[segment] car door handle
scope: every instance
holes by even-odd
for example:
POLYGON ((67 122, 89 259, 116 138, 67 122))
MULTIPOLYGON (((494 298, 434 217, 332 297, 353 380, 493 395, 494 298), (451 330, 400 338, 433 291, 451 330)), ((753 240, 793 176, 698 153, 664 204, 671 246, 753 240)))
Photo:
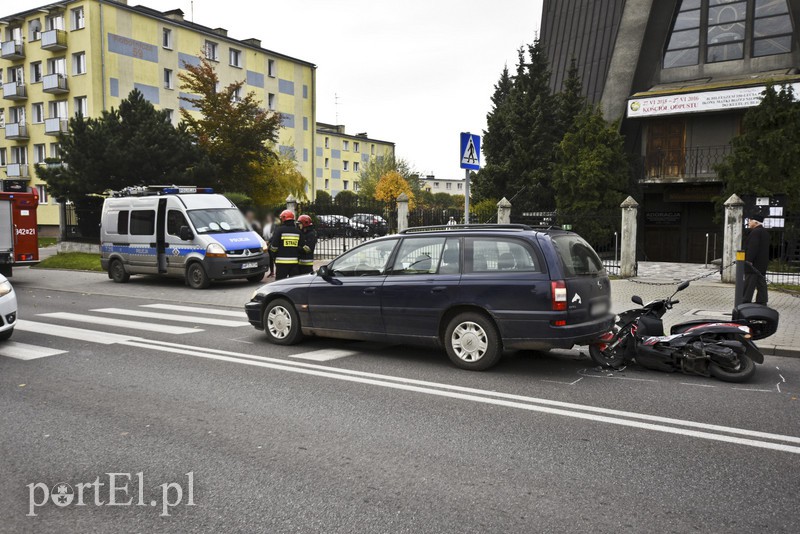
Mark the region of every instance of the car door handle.
POLYGON ((373 294, 375 293, 377 288, 375 287, 368 287, 363 290, 363 294, 367 294, 368 295, 373 294))
POLYGON ((434 294, 442 293, 448 289, 444 286, 438 286, 431 289, 431 293, 434 294))

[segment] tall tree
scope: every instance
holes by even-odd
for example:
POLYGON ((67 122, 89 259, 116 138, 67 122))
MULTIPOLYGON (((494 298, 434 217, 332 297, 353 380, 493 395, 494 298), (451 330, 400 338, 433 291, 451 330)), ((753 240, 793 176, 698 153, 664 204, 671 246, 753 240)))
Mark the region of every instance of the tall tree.
POLYGON ((564 137, 558 147, 553 176, 556 205, 561 223, 573 224, 574 229, 594 245, 606 244, 613 236, 614 223, 619 216, 619 206, 625 195, 630 175, 630 170, 622 136, 619 132, 619 125, 606 122, 599 107, 592 106, 587 108, 577 116, 574 127, 564 137))
POLYGON ((415 194, 420 191, 419 179, 412 170, 410 163, 404 159, 388 154, 372 158, 362 166, 359 176, 359 189, 358 194, 360 198, 374 200, 377 186, 383 176, 392 171, 399 173, 403 179, 407 182, 415 194))
POLYGON ((514 134, 510 119, 509 96, 513 87, 513 80, 509 74, 508 67, 505 66, 491 98, 492 102, 492 109, 487 115, 487 128, 483 133, 482 148, 485 165, 471 181, 471 194, 475 199, 498 198, 507 194, 507 187, 511 177, 508 163, 513 158, 513 142, 514 134))
POLYGON ((415 205, 415 196, 410 185, 399 172, 392 170, 382 176, 377 185, 374 198, 384 202, 394 208, 397 199, 400 194, 405 193, 409 198, 409 209, 413 209, 415 205))
POLYGON ((786 195, 789 210, 800 210, 800 102, 795 101, 792 86, 784 86, 779 91, 768 85, 761 103, 745 112, 742 127, 742 133, 733 139, 731 154, 716 169, 726 188, 720 203, 732 194, 761 196, 786 195))
POLYGON ((201 56, 198 65, 185 64, 186 72, 179 74, 183 90, 191 95, 179 98, 201 113, 198 118, 186 108, 181 108, 181 114, 187 130, 217 169, 217 186, 224 190, 242 191, 258 202, 260 199, 285 197, 290 193, 298 195, 303 192, 294 187, 297 176, 287 165, 287 155, 282 159, 276 147, 282 120, 281 114, 264 109, 254 93, 250 92, 242 96, 244 81, 234 82, 218 90, 219 78, 211 62, 201 56), (270 182, 269 172, 281 172, 284 179, 270 182), (275 191, 263 191, 268 187, 272 187, 275 191))
POLYGON ((561 138, 572 129, 576 119, 586 106, 586 99, 583 95, 583 86, 578 69, 576 60, 573 56, 567 76, 563 84, 561 92, 557 93, 556 97, 557 111, 557 128, 556 137, 561 138))

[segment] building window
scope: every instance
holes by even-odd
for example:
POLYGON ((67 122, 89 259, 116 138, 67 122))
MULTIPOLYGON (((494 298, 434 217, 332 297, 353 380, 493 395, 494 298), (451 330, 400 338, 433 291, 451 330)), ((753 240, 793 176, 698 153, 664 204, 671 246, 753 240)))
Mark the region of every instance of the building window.
POLYGON ((210 41, 205 41, 204 50, 204 54, 206 59, 214 61, 218 61, 218 44, 214 42, 210 41))
POLYGON ((37 41, 41 39, 41 35, 42 27, 41 23, 39 19, 35 19, 29 22, 29 41, 37 41))
POLYGON ((60 148, 60 144, 58 143, 51 143, 50 148, 50 158, 55 159, 60 159, 61 157, 60 148))
POLYGON ((325 168, 329 168, 329 158, 325 158, 324 161, 324 166, 325 168))
POLYGON ((353 150, 355 153, 359 153, 360 151, 360 143, 358 142, 354 142, 353 145, 353 150))
POLYGON ((371 143, 370 150, 371 155, 375 155, 375 145, 371 143))
POLYGON ((85 25, 84 7, 79 7, 71 10, 71 21, 72 25, 71 29, 73 30, 84 29, 85 25))
POLYGON ((34 154, 34 163, 37 164, 44 163, 46 156, 46 144, 33 144, 34 154))
POLYGON ((349 185, 349 181, 348 180, 344 180, 343 183, 343 188, 344 190, 348 190, 349 185))
POLYGON ((448 182, 447 184, 446 182, 446 188, 447 190, 451 190, 452 188, 452 183, 448 182))
POLYGON ((164 69, 164 87, 167 89, 173 89, 173 71, 170 69, 164 69))
POLYGON ((32 62, 30 66, 31 74, 31 83, 38 83, 42 81, 42 65, 40 61, 32 62))
POLYGON ((63 56, 59 58, 53 58, 47 60, 47 74, 57 74, 66 75, 66 60, 63 56))
POLYGON ((231 98, 232 102, 241 102, 242 98, 242 90, 241 86, 234 89, 234 90, 231 98))
MULTIPOLYGON (((324 183, 324 187, 325 189, 329 189, 329 179, 325 179, 324 183)), ((5 149, 2 150, 5 151, 5 149)))
POLYGON ((324 144, 324 145, 326 149, 329 148, 329 137, 325 137, 324 144))
POLYGON ((230 65, 236 67, 241 67, 241 51, 231 48, 229 51, 230 65))
POLYGON ((342 142, 342 146, 343 150, 348 151, 349 149, 349 141, 345 140, 342 142))
POLYGON ((359 182, 355 182, 353 183, 354 187, 354 191, 358 192, 359 190, 359 182))
POLYGON ((463 188, 463 184, 462 183, 458 183, 457 185, 457 189, 460 190, 464 189, 463 188))
POLYGON ((39 204, 46 204, 48 201, 48 194, 47 189, 45 185, 37 185, 36 187, 39 198, 39 204))
POLYGON ((48 103, 49 118, 60 118, 64 119, 68 117, 67 101, 53 101, 48 103))
POLYGON ((17 67, 11 67, 8 69, 9 77, 9 82, 15 82, 18 84, 24 84, 24 67, 19 66, 17 67))
POLYGON ((81 115, 84 117, 88 117, 88 100, 86 96, 83 96, 74 98, 74 105, 75 115, 81 115))
POLYGON ((14 123, 21 124, 26 123, 25 106, 19 106, 15 107, 9 107, 9 120, 12 124, 14 123))
POLYGON ((47 31, 54 30, 64 30, 64 19, 63 14, 56 14, 45 18, 45 26, 47 31))
POLYGON ((276 95, 272 93, 268 93, 268 106, 269 110, 274 111, 276 108, 276 95))
POLYGON ((273 78, 277 76, 277 74, 276 61, 272 59, 268 59, 268 76, 273 78))
POLYGON ((166 115, 167 120, 171 123, 173 122, 174 114, 174 110, 172 109, 165 108, 164 111, 166 115))
POLYGON ((86 65, 85 52, 80 52, 72 55, 73 71, 73 75, 86 74, 86 65))
POLYGON ((0 148, 0 166, 4 167, 7 166, 7 149, 5 148, 0 148))
POLYGON ((11 147, 11 164, 27 164, 27 152, 26 147, 22 146, 17 147, 11 147))
POLYGON ((753 30, 753 56, 758 57, 792 52, 793 28, 787 2, 783 0, 756 0, 755 4, 753 30))
POLYGON ((744 58, 744 46, 747 5, 746 1, 733 2, 722 0, 712 2, 708 9, 708 22, 706 60, 709 63, 740 59, 744 58))
POLYGON ((4 128, 5 126, 5 115, 4 110, 0 108, 0 128, 4 128))
POLYGON ((359 162, 353 162, 353 172, 359 172, 360 166, 359 162))
POLYGON ((168 28, 162 28, 162 47, 170 50, 173 48, 172 41, 172 30, 168 28))
POLYGON ((345 171, 349 171, 349 162, 347 161, 343 161, 343 170, 345 171))
POLYGON ((434 188, 438 189, 440 184, 438 183, 440 182, 434 182, 434 188))
POLYGON ((698 64, 699 56, 701 9, 700 0, 683 0, 678 14, 673 25, 673 29, 667 44, 667 50, 664 57, 664 68, 678 67, 698 64))
POLYGON ((37 123, 44 123, 44 103, 34 103, 31 108, 32 119, 32 123, 36 124, 37 123))

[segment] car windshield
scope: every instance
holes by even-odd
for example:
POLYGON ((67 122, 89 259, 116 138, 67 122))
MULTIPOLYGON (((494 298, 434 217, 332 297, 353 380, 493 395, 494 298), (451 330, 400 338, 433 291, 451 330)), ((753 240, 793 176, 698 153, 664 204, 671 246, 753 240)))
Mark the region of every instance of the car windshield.
POLYGON ((574 234, 552 235, 552 240, 564 268, 566 276, 571 277, 575 276, 600 274, 605 272, 602 262, 596 253, 588 243, 579 236, 574 234))
POLYGON ((220 209, 200 209, 188 211, 189 216, 198 234, 217 233, 236 232, 249 231, 250 229, 240 211, 235 208, 222 208, 220 209))

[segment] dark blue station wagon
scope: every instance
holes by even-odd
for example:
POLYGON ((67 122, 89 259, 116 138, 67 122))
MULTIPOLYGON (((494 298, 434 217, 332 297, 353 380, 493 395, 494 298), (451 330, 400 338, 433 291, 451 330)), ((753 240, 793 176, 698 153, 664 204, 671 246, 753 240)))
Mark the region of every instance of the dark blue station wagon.
POLYGON ((612 327, 613 317, 610 313, 610 283, 602 263, 592 247, 576 234, 558 229, 536 229, 522 225, 458 225, 446 227, 416 228, 368 242, 350 250, 312 274, 277 281, 259 288, 245 308, 251 325, 264 330, 270 343, 289 345, 299 342, 303 336, 314 336, 443 346, 452 362, 463 369, 484 370, 498 362, 504 349, 536 349, 566 348, 590 342, 612 327))

